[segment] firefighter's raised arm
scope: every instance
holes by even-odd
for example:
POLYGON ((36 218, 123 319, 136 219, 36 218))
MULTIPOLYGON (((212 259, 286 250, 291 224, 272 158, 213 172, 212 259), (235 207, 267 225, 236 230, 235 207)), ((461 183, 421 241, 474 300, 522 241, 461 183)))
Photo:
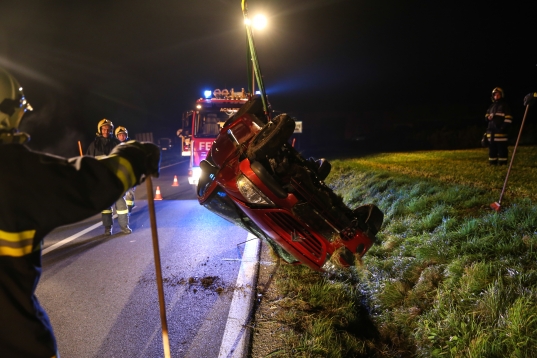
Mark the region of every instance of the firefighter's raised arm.
POLYGON ((537 97, 537 92, 533 92, 528 94, 524 97, 524 106, 531 106, 535 101, 537 97))
POLYGON ((118 174, 126 189, 144 182, 147 176, 152 176, 158 178, 160 169, 160 163, 161 155, 159 147, 152 143, 142 143, 132 140, 118 145, 114 148, 108 157, 102 160, 108 167, 118 174))

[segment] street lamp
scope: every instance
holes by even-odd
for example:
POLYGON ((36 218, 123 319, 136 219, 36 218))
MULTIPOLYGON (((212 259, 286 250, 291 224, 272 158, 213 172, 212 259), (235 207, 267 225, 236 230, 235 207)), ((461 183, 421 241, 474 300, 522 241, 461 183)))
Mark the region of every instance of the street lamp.
POLYGON ((255 16, 253 20, 253 27, 259 30, 259 29, 263 29, 266 25, 267 24, 267 20, 265 16, 260 14, 259 14, 255 16))

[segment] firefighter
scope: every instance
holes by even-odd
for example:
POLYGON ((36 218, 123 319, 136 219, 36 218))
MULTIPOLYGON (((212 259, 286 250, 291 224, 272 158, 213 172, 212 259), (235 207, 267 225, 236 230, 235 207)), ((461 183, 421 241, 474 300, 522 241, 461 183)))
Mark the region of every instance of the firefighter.
POLYGON ((0 357, 59 357, 55 337, 48 317, 35 295, 35 290, 41 275, 41 250, 43 238, 55 228, 80 221, 96 214, 113 203, 129 188, 144 181, 147 176, 159 176, 160 149, 152 144, 132 141, 118 146, 107 156, 100 160, 89 156, 77 157, 69 159, 33 151, 23 144, 30 139, 28 134, 19 132, 18 128, 24 112, 31 109, 18 82, 9 72, 0 68, 0 263, 0 357))
POLYGON ((504 91, 499 87, 493 88, 491 99, 493 102, 488 109, 485 116, 488 123, 487 132, 487 136, 489 143, 489 164, 494 165, 506 165, 508 158, 508 132, 513 118, 509 107, 504 98, 504 91))
MULTIPOLYGON (((113 148, 121 142, 114 136, 114 127, 112 122, 105 118, 98 122, 97 126, 98 130, 95 140, 91 143, 87 150, 86 154, 94 157, 99 158, 109 155, 113 148)), ((102 221, 104 228, 104 235, 109 237, 112 233, 113 219, 113 207, 115 206, 117 216, 117 220, 120 227, 121 232, 125 234, 130 234, 132 231, 129 225, 129 211, 127 205, 125 196, 118 199, 114 205, 107 208, 102 211, 102 221)))
MULTIPOLYGON (((135 187, 128 189, 125 195, 125 199, 129 214, 135 206, 135 187)), ((115 130, 114 133, 116 138, 121 142, 126 142, 130 140, 128 136, 128 132, 127 128, 122 126, 118 126, 115 130)))

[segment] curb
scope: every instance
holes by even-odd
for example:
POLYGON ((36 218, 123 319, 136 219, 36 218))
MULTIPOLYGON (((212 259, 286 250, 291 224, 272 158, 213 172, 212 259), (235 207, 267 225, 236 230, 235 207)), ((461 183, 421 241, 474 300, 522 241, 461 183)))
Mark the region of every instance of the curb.
POLYGON ((251 234, 248 234, 238 275, 236 287, 242 287, 244 290, 235 290, 233 296, 218 358, 240 358, 247 356, 250 338, 250 330, 248 326, 253 310, 256 289, 255 288, 259 265, 260 240, 251 234))

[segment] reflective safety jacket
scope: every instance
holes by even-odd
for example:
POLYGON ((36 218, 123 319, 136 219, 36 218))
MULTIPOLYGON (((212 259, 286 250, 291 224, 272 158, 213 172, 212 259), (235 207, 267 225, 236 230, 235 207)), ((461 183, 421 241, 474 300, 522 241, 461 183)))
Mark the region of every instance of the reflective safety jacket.
POLYGON ((118 145, 121 142, 117 138, 113 137, 108 138, 98 135, 90 145, 87 150, 85 154, 95 157, 101 157, 110 154, 114 147, 118 145))
POLYGON ((0 144, 0 357, 53 357, 57 352, 56 344, 48 317, 40 305, 34 293, 41 274, 41 249, 42 239, 54 229, 60 226, 77 222, 97 214, 114 203, 127 189, 134 186, 145 170, 144 155, 135 150, 117 155, 113 154, 101 160, 90 157, 79 157, 68 159, 32 151, 22 144, 0 144))
POLYGON ((513 118, 509 107, 507 103, 502 99, 498 100, 491 104, 486 113, 485 117, 488 123, 487 132, 487 136, 489 141, 500 142, 508 142, 508 131, 512 123, 513 118))

